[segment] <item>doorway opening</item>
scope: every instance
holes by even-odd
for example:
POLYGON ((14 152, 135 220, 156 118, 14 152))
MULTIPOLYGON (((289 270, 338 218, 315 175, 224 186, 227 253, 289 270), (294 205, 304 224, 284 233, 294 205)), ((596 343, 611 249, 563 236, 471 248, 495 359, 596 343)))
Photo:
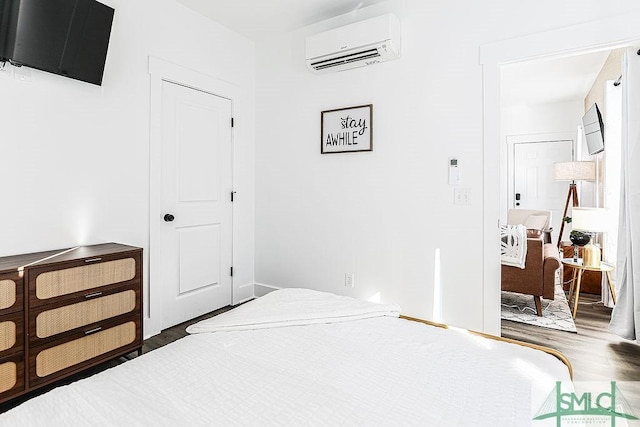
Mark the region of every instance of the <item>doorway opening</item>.
POLYGON ((483 236, 483 283, 484 313, 483 331, 500 335, 500 279, 499 232, 495 224, 505 223, 507 206, 507 160, 506 135, 502 126, 504 119, 501 96, 501 81, 503 73, 511 66, 517 64, 543 62, 616 49, 637 44, 640 39, 640 32, 632 23, 638 18, 633 13, 605 18, 592 22, 492 43, 481 46, 480 61, 483 67, 484 106, 484 147, 483 236), (500 188, 499 193, 494 190, 500 188))
MULTIPOLYGON (((502 88, 502 77, 511 65, 537 65, 596 52, 604 52, 637 45, 640 38, 640 31, 627 26, 638 16, 631 15, 608 18, 592 23, 578 25, 546 33, 542 33, 483 46, 481 53, 484 74, 485 148, 485 182, 484 186, 485 240, 484 286, 485 292, 485 330, 530 342, 537 342, 541 345, 553 346, 567 355, 574 365, 577 380, 587 380, 597 372, 602 376, 624 380, 638 380, 622 374, 622 365, 633 364, 640 352, 636 346, 628 347, 624 340, 609 332, 606 317, 597 333, 591 333, 594 328, 586 327, 577 335, 561 331, 548 330, 543 328, 523 329, 519 331, 501 329, 500 266, 497 244, 492 241, 497 233, 495 229, 496 219, 500 222, 505 215, 510 202, 508 192, 515 193, 512 188, 508 191, 509 184, 507 169, 508 161, 505 126, 508 115, 504 108, 500 94, 502 88), (630 358, 614 349, 623 347, 632 350, 630 358), (590 359, 584 357, 584 346, 589 346, 590 359), (497 195, 491 190, 500 185, 501 192, 497 195), (497 173, 491 167, 500 168, 497 173), (588 38, 585 34, 594 35, 588 38)), ((592 300, 581 301, 585 316, 592 305, 603 308, 600 296, 596 295, 592 300)), ((592 203, 597 203, 603 182, 595 182, 592 203)), ((593 102, 586 100, 580 105, 582 116, 586 110, 585 103, 593 102)), ((580 150, 581 142, 576 133, 576 149, 580 150)), ((526 130, 530 134, 535 134, 535 130, 526 130)), ((546 132, 562 131, 555 128, 546 132)), ((581 321, 579 313, 576 323, 581 321)), ((577 152, 577 159, 583 158, 577 152)))

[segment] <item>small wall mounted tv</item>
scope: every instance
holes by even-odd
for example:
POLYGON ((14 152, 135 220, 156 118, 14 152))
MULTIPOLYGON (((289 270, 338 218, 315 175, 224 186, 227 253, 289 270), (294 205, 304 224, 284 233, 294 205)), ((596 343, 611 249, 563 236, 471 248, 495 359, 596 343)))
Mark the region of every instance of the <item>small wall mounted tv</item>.
POLYGON ((94 0, 0 0, 0 61, 7 61, 16 66, 27 66, 101 86, 114 13, 114 9, 94 0))
POLYGON ((604 127, 601 114, 597 104, 594 103, 588 110, 582 118, 583 127, 589 154, 593 155, 604 151, 604 127))

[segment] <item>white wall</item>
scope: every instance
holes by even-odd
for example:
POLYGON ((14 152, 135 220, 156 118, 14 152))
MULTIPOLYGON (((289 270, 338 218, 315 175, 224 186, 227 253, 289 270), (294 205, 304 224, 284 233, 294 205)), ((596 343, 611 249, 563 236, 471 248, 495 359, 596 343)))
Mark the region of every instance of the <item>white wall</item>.
POLYGON ((479 49, 484 43, 552 29, 620 13, 637 6, 631 0, 602 5, 598 0, 582 1, 579 8, 572 2, 539 1, 427 2, 419 0, 391 0, 381 4, 257 43, 256 140, 256 282, 275 287, 303 286, 366 298, 379 295, 383 301, 398 301, 406 314, 431 318, 433 306, 434 252, 442 249, 443 322, 483 330, 483 147, 482 69, 479 64, 479 49), (402 19, 402 59, 372 67, 319 76, 304 69, 304 39, 305 35, 393 10, 402 19), (366 103, 374 104, 374 149, 372 153, 325 155, 319 154, 320 111, 366 103), (453 188, 447 185, 447 158, 456 155, 461 161, 461 187, 471 189, 472 206, 453 206, 453 188), (344 288, 344 272, 355 272, 355 289, 344 288))
POLYGON ((581 124, 581 118, 584 113, 582 100, 577 99, 573 101, 570 101, 535 105, 513 106, 502 109, 502 113, 503 135, 507 136, 518 135, 527 135, 543 133, 577 133, 577 126, 581 124))
POLYGON ((235 84, 244 90, 243 115, 238 121, 239 131, 235 143, 234 179, 237 191, 243 195, 245 202, 234 208, 235 226, 244 232, 234 243, 237 271, 243 273, 233 282, 237 288, 253 281, 253 152, 255 68, 253 43, 171 0, 104 0, 116 10, 103 84, 99 87, 35 70, 31 71, 31 82, 0 77, 0 121, 2 128, 0 139, 3 178, 0 182, 0 256, 112 241, 139 246, 145 248, 145 275, 148 271, 149 209, 149 134, 150 80, 148 72, 148 56, 154 56, 235 84))
POLYGON ((146 62, 150 54, 243 86, 250 107, 238 126, 246 126, 241 141, 236 141, 235 185, 245 204, 234 207, 234 228, 244 234, 234 242, 235 268, 243 275, 234 281, 235 288, 253 282, 253 239, 255 235, 256 282, 278 287, 304 286, 367 298, 379 293, 382 300, 399 301, 406 313, 431 318, 435 249, 442 250, 443 321, 482 330, 483 230, 483 96, 479 49, 483 44, 625 13, 637 7, 636 0, 561 2, 550 0, 464 2, 393 0, 258 43, 255 61, 253 44, 170 0, 104 0, 117 9, 103 87, 98 87, 33 70, 31 82, 23 82, 0 76, 0 96, 2 180, 0 184, 0 256, 105 241, 118 241, 148 248, 149 122, 149 79, 146 62), (403 59, 374 67, 323 76, 312 75, 304 66, 304 35, 392 10, 402 19, 403 59), (319 155, 319 118, 321 110, 365 103, 374 103, 374 152, 323 156, 319 155), (462 169, 461 186, 471 190, 472 206, 453 206, 453 189, 446 184, 447 157, 458 156, 462 169), (356 286, 352 291, 343 287, 345 272, 355 272, 356 286), (256 157, 253 168, 254 119, 252 115, 255 83, 256 157), (253 189, 255 175, 256 229, 253 233, 253 189))

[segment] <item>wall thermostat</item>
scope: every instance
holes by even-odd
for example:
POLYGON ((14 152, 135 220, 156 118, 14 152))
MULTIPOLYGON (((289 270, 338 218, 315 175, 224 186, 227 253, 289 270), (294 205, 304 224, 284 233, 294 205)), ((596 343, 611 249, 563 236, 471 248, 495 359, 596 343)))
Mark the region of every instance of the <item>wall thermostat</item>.
POLYGON ((459 168, 458 159, 456 158, 450 157, 448 163, 449 161, 449 179, 448 181, 449 185, 458 185, 459 183, 459 168))

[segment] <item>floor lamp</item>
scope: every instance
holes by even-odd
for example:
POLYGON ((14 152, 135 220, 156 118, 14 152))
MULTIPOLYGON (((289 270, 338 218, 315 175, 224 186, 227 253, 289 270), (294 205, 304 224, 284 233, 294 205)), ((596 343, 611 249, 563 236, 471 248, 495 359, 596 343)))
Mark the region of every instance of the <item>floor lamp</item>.
POLYGON ((565 223, 564 219, 567 215, 568 207, 571 200, 573 208, 579 205, 576 183, 577 180, 595 181, 595 162, 589 161, 573 161, 571 162, 560 162, 554 164, 554 180, 565 181, 571 181, 569 188, 562 218, 560 230, 558 238, 557 247, 560 248, 565 223))

